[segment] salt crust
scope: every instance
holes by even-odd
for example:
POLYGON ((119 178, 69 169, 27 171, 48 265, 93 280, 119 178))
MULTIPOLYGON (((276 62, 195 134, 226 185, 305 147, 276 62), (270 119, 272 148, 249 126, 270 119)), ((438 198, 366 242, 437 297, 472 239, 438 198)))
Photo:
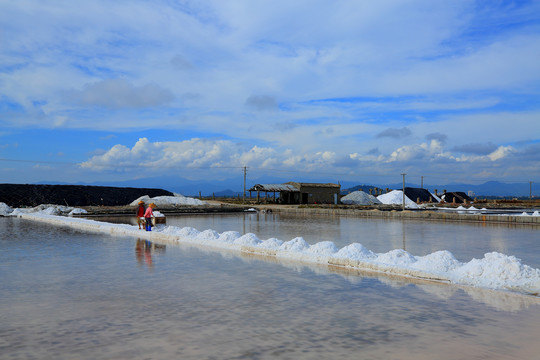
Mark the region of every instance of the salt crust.
POLYGON ((312 245, 308 244, 301 236, 288 241, 272 238, 263 241, 254 234, 250 233, 242 235, 233 231, 227 231, 220 234, 213 230, 200 231, 190 227, 179 228, 171 226, 159 225, 151 232, 140 231, 136 226, 101 222, 85 219, 53 215, 47 214, 54 211, 30 212, 14 211, 13 214, 22 218, 76 228, 94 232, 133 236, 150 240, 192 244, 198 246, 216 248, 257 254, 295 261, 319 264, 326 264, 363 270, 367 270, 401 276, 436 280, 449 283, 489 289, 502 290, 538 295, 540 291, 540 269, 535 269, 523 264, 516 257, 494 252, 488 253, 481 259, 473 259, 466 263, 459 262, 449 251, 438 251, 425 256, 415 256, 402 249, 397 249, 384 253, 375 253, 365 248, 362 244, 354 243, 339 249, 331 241, 325 241, 312 245))

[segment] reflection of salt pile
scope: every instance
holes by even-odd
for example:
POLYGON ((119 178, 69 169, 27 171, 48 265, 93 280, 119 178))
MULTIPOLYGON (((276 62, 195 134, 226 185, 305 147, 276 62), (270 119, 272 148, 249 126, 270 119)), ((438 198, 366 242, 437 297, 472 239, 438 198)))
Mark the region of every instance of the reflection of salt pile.
MULTIPOLYGON (((403 191, 401 190, 394 190, 385 194, 379 195, 377 198, 381 203, 386 204, 402 205, 403 203, 403 191)), ((407 197, 405 195, 405 206, 408 208, 418 208, 419 206, 413 201, 407 197)))
POLYGON ((139 201, 144 201, 147 205, 153 202, 156 206, 179 205, 205 205, 206 203, 200 200, 184 196, 179 194, 175 194, 175 196, 160 196, 151 198, 146 195, 139 198, 130 203, 129 205, 136 206, 139 201))
POLYGON ((364 205, 381 204, 381 201, 379 200, 374 196, 366 193, 367 192, 361 191, 355 191, 341 198, 341 202, 344 204, 359 205, 364 205))
POLYGON ((213 230, 206 230, 202 232, 190 227, 180 228, 172 226, 159 226, 152 232, 142 232, 133 225, 113 224, 78 218, 72 218, 35 213, 19 214, 19 216, 26 219, 41 221, 62 226, 68 226, 89 231, 120 235, 126 235, 156 241, 168 241, 174 243, 183 243, 207 249, 219 249, 312 264, 327 265, 351 269, 364 270, 405 277, 426 279, 476 287, 507 290, 531 294, 540 294, 540 269, 535 269, 521 263, 517 258, 494 252, 487 253, 483 259, 474 259, 467 263, 460 263, 449 251, 440 251, 424 256, 414 256, 405 250, 397 249, 384 253, 375 253, 367 249, 358 242, 339 249, 330 240, 311 245, 306 242, 301 236, 285 242, 274 238, 261 240, 253 233, 242 235, 237 232, 228 231, 221 234, 213 230))

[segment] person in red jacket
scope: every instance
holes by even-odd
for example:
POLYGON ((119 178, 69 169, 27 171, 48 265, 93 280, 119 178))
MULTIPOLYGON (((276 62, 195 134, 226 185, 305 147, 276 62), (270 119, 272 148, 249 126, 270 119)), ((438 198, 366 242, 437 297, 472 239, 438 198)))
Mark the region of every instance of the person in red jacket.
POLYGON ((151 231, 152 224, 153 210, 156 206, 154 203, 151 203, 146 210, 144 215, 146 224, 146 231, 151 231))
POLYGON ((142 229, 142 225, 144 224, 144 220, 145 212, 144 201, 140 200, 138 204, 138 207, 136 215, 137 219, 137 223, 139 227, 139 229, 142 229))

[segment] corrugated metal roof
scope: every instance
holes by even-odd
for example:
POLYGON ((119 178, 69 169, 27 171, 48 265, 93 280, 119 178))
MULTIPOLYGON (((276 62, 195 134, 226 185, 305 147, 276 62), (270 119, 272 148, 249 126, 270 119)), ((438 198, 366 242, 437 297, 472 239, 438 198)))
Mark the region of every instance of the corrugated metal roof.
POLYGON ((293 182, 289 182, 286 184, 298 185, 296 186, 304 187, 308 187, 327 188, 340 188, 341 185, 337 184, 329 183, 301 183, 293 182))
POLYGON ((287 191, 292 192, 296 192, 300 191, 294 186, 289 184, 256 184, 248 191, 261 191, 274 192, 287 191))

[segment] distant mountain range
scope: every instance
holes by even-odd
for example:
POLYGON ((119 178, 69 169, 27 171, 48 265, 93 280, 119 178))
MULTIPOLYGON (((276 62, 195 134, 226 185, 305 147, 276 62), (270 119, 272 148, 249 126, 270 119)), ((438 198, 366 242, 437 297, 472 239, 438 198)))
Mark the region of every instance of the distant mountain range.
MULTIPOLYGON (((72 185, 89 185, 146 188, 158 188, 188 196, 213 196, 237 196, 242 194, 243 188, 243 179, 234 179, 215 181, 193 181, 174 176, 164 176, 124 181, 114 182, 70 183, 72 185)), ((436 188, 439 193, 445 191, 461 191, 479 197, 485 196, 528 197, 530 192, 530 183, 506 183, 491 181, 478 185, 459 183, 454 183, 438 185, 427 185, 423 186, 433 193, 436 188)), ((343 194, 362 189, 366 192, 371 188, 388 189, 402 189, 403 183, 362 185, 351 182, 340 182, 343 194)), ((291 181, 301 182, 336 183, 336 181, 325 181, 309 179, 301 179, 265 178, 263 179, 249 179, 246 185, 246 190, 257 184, 279 184, 291 181)), ((540 197, 540 185, 532 183, 532 196, 540 197)), ((41 181, 37 184, 58 184, 67 185, 66 183, 41 181)), ((417 184, 405 183, 406 187, 421 187, 417 184)))

